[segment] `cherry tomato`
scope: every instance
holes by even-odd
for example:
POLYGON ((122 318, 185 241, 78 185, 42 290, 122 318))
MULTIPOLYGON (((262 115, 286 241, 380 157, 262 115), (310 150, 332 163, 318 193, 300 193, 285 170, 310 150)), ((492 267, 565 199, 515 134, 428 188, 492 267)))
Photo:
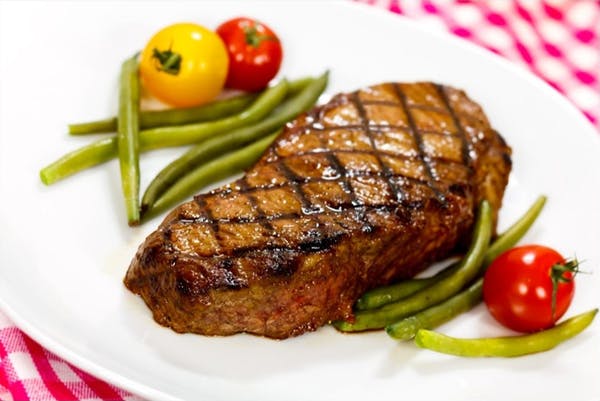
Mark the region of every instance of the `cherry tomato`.
POLYGON ((573 260, 567 261, 556 250, 540 245, 527 245, 508 250, 493 261, 485 273, 483 287, 483 298, 490 312, 496 320, 507 327, 520 332, 532 332, 550 328, 566 312, 572 300, 575 289, 574 276, 577 271, 577 261, 573 260))
POLYGON ((248 91, 257 91, 266 87, 271 79, 277 74, 281 64, 283 53, 281 43, 276 34, 266 25, 253 19, 244 17, 239 17, 225 22, 218 27, 216 32, 225 42, 230 59, 230 67, 227 79, 226 87, 248 91))
POLYGON ((189 23, 178 23, 164 28, 154 35, 147 44, 141 55, 140 64, 140 74, 144 87, 157 98, 166 103, 180 107, 187 107, 199 105, 211 101, 220 93, 224 86, 227 75, 229 61, 225 45, 216 33, 200 25, 189 23))

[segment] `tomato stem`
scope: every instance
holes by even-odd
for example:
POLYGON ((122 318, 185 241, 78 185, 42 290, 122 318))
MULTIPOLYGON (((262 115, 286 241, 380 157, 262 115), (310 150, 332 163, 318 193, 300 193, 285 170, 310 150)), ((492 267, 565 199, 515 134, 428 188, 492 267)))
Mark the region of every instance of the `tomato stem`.
POLYGON ((555 320, 555 314, 557 298, 558 287, 560 283, 567 283, 571 282, 579 271, 579 261, 575 258, 566 260, 561 263, 554 264, 551 268, 550 272, 550 276, 552 281, 552 294, 551 307, 552 319, 555 320))
POLYGON ((246 44, 256 48, 264 41, 269 40, 278 41, 274 36, 268 35, 260 34, 257 28, 260 24, 254 23, 252 25, 244 27, 245 40, 246 44))
POLYGON ((170 48, 167 50, 161 51, 155 48, 154 47, 152 58, 156 61, 155 64, 157 70, 165 72, 172 75, 178 75, 181 65, 182 58, 180 54, 172 51, 170 48))

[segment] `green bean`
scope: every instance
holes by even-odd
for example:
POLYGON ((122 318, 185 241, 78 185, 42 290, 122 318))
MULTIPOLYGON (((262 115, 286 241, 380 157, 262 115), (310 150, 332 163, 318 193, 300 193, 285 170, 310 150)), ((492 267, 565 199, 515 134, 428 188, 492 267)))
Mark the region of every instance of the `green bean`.
POLYGON ((490 204, 486 201, 482 201, 479 208, 472 241, 466 255, 460 262, 460 266, 454 274, 427 287, 402 300, 384 306, 378 309, 357 312, 353 323, 342 321, 334 322, 334 326, 340 331, 360 331, 381 328, 402 318, 443 301, 460 291, 464 286, 476 276, 483 261, 490 240, 492 229, 492 214, 490 204))
POLYGON ((438 326, 450 320, 456 316, 469 310, 481 302, 482 296, 483 279, 478 279, 475 283, 471 285, 466 289, 453 296, 439 304, 430 307, 390 325, 385 328, 388 335, 393 338, 403 340, 408 340, 414 337, 420 329, 430 329, 438 326))
POLYGON ((486 254, 483 265, 486 267, 494 261, 498 256, 516 245, 519 240, 524 236, 541 212, 546 202, 547 198, 546 196, 539 196, 522 217, 497 238, 490 246, 486 254))
POLYGON ((255 123, 261 120, 280 104, 286 95, 288 88, 288 82, 284 79, 278 84, 268 89, 264 92, 258 98, 249 108, 238 114, 219 120, 209 122, 185 125, 173 127, 160 127, 149 129, 142 131, 140 138, 141 143, 145 149, 152 149, 187 145, 199 142, 206 139, 237 128, 246 125, 255 123))
MULTIPOLYGON (((451 297, 445 301, 403 319, 386 327, 387 334, 396 339, 407 340, 413 338, 419 329, 429 329, 434 328, 452 319, 462 313, 469 310, 481 302, 482 294, 483 278, 479 278, 476 282, 472 284, 466 289, 451 297)), ((532 205, 523 216, 501 235, 488 249, 480 272, 481 276, 489 264, 500 254, 514 246, 526 233, 539 215, 546 201, 546 196, 540 196, 532 205)))
MULTIPOLYGON (((118 122, 117 121, 117 117, 113 117, 100 120, 89 121, 80 123, 73 123, 67 125, 68 130, 68 134, 74 136, 79 136, 91 134, 102 133, 112 133, 116 131, 118 122)), ((140 115, 140 127, 142 120, 142 116, 144 113, 143 111, 140 115)))
MULTIPOLYGON (((287 81, 283 80, 277 85, 270 88, 260 95, 256 101, 248 108, 236 115, 215 121, 174 127, 163 127, 140 131, 139 138, 140 151, 146 151, 163 147, 185 146, 239 127, 247 124, 251 124, 262 119, 267 115, 281 102, 287 91, 287 81)), ((115 135, 101 140, 67 154, 40 171, 40 176, 43 183, 49 185, 81 170, 111 159, 117 155, 117 140, 115 135)))
MULTIPOLYGON (((188 108, 182 108, 153 111, 144 111, 140 112, 140 128, 143 129, 166 126, 182 125, 197 122, 202 122, 211 121, 227 117, 240 112, 249 106, 257 97, 259 93, 244 93, 235 96, 196 107, 188 108)), ((111 117, 106 119, 68 125, 68 131, 70 135, 77 136, 90 134, 115 132, 117 128, 117 117, 111 117)), ((305 77, 289 82, 289 96, 293 96, 305 88, 313 79, 309 77, 305 77)))
POLYGON ((327 85, 327 73, 316 79, 312 80, 299 94, 280 105, 270 116, 258 123, 250 126, 239 128, 222 136, 211 138, 193 147, 183 155, 162 169, 147 188, 142 199, 142 213, 151 208, 153 204, 170 186, 191 169, 220 155, 251 142, 281 127, 287 122, 312 106, 316 101, 327 85))
POLYGON ((144 219, 152 217, 168 208, 179 201, 196 193, 198 189, 210 184, 226 178, 247 168, 253 164, 273 141, 281 131, 279 129, 277 132, 261 139, 243 148, 214 159, 205 164, 201 165, 180 179, 163 194, 155 203, 153 208, 144 215, 144 219))
POLYGON ((106 162, 115 158, 118 152, 118 148, 116 136, 101 139, 67 154, 41 170, 40 175, 41 181, 46 185, 50 185, 64 178, 86 169, 106 162))
POLYGON ((120 80, 118 126, 117 139, 122 186, 129 226, 139 224, 140 215, 139 192, 140 173, 139 168, 139 128, 140 86, 138 70, 138 54, 122 63, 120 80))
POLYGON ((591 324, 599 309, 594 309, 587 312, 574 316, 551 328, 531 334, 504 337, 472 339, 456 338, 432 331, 423 329, 418 331, 415 338, 415 342, 419 347, 429 349, 437 352, 459 356, 470 357, 516 357, 546 351, 579 334, 591 324))
POLYGON ((355 307, 356 311, 371 310, 407 297, 428 286, 442 279, 451 275, 458 267, 460 263, 453 263, 431 277, 410 279, 386 286, 378 287, 365 293, 356 301, 355 307))
POLYGON ((288 91, 289 97, 292 97, 296 95, 307 87, 310 83, 314 81, 314 78, 310 76, 306 76, 308 77, 305 77, 289 81, 289 87, 288 91))
MULTIPOLYGON (((196 107, 148 111, 141 111, 139 117, 140 128, 143 129, 165 126, 172 126, 216 120, 222 118, 227 117, 240 112, 249 106, 256 98, 258 94, 243 94, 196 107)), ((98 133, 115 132, 117 128, 117 117, 107 118, 108 119, 72 124, 68 126, 69 134, 76 136, 98 133)))
MULTIPOLYGON (((458 263, 453 263, 433 276, 425 278, 405 280, 401 282, 387 286, 379 287, 367 292, 356 301, 356 310, 365 310, 374 309, 403 298, 412 294, 419 290, 428 286, 452 274, 458 268, 458 263)), ((488 249, 482 266, 486 267, 500 254, 513 247, 525 234, 539 215, 547 199, 545 196, 540 196, 522 217, 496 239, 492 243, 488 249)))

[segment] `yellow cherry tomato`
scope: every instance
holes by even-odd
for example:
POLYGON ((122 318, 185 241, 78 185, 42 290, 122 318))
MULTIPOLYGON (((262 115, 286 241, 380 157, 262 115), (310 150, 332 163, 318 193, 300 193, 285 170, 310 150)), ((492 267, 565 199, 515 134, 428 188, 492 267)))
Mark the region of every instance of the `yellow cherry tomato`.
POLYGON ((229 62, 227 51, 223 42, 217 34, 202 26, 191 23, 178 23, 164 28, 154 35, 141 53, 140 66, 140 74, 144 87, 154 96, 164 102, 177 107, 188 107, 195 106, 212 101, 222 90, 227 77, 229 62))

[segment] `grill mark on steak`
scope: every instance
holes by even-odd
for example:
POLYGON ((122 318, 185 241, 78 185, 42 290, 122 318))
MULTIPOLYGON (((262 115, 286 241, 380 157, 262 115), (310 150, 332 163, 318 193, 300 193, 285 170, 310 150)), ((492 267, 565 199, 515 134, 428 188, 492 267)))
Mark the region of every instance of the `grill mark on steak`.
MULTIPOLYGON (((449 115, 453 113, 458 116, 458 113, 450 108, 446 104, 443 108, 429 105, 413 104, 408 105, 409 109, 414 109, 426 111, 430 111, 436 113, 449 115)), ((376 105, 402 107, 402 105, 396 101, 384 100, 370 100, 368 101, 362 101, 363 105, 367 106, 376 105)), ((461 116, 466 119, 473 119, 473 117, 468 115, 462 114, 461 116)), ((433 85, 442 89, 444 88, 444 85, 434 83, 433 85)), ((440 94, 440 96, 446 96, 444 95, 440 94)))
MULTIPOLYGON (((238 218, 234 217, 227 219, 220 219, 218 223, 227 224, 231 223, 236 224, 242 224, 257 223, 270 222, 278 220, 291 219, 299 218, 306 215, 303 213, 300 212, 296 213, 287 213, 275 215, 271 215, 252 218, 238 218)), ((367 205, 357 205, 350 203, 341 203, 330 207, 330 210, 334 210, 339 213, 342 210, 356 210, 362 207, 365 212, 371 210, 381 210, 391 211, 398 207, 395 205, 383 204, 367 205)), ((207 221, 192 219, 187 219, 183 217, 178 220, 183 224, 193 224, 204 223, 207 221)), ((422 203, 411 203, 405 202, 402 206, 413 209, 418 209, 422 203)))
POLYGON ((278 159, 277 164, 287 180, 296 195, 299 199, 302 205, 302 213, 305 215, 312 215, 318 213, 322 211, 322 209, 318 208, 311 204, 303 190, 300 184, 301 180, 287 165, 285 159, 278 159))
POLYGON ((480 107, 459 90, 430 83, 405 84, 389 83, 335 96, 329 103, 311 110, 287 125, 283 133, 244 177, 224 187, 198 196, 172 211, 140 247, 125 277, 125 286, 142 297, 152 311, 156 321, 179 332, 219 335, 247 332, 281 339, 313 330, 333 319, 351 318, 353 302, 366 290, 398 278, 413 276, 430 263, 445 256, 470 236, 476 204, 487 197, 496 211, 499 207, 510 169, 510 149, 489 124, 480 107))
POLYGON ((383 161, 379 152, 378 151, 365 110, 364 105, 361 101, 357 91, 352 94, 351 99, 358 111, 360 117, 362 128, 368 137, 372 148, 372 153, 375 157, 383 172, 383 176, 386 180, 397 202, 403 202, 405 196, 404 195, 402 189, 398 187, 395 183, 390 180, 392 174, 389 166, 383 161))
MULTIPOLYGON (((339 233, 329 237, 322 237, 315 231, 313 231, 314 239, 301 242, 293 247, 289 246, 282 246, 269 244, 259 247, 252 247, 252 246, 236 248, 233 254, 233 256, 239 257, 254 253, 258 251, 275 251, 279 253, 284 252, 292 252, 299 249, 302 252, 309 253, 313 253, 325 250, 336 244, 342 238, 343 234, 339 233)), ((294 218, 300 217, 300 215, 292 216, 294 218)))
MULTIPOLYGON (((258 191, 280 188, 286 187, 290 184, 284 183, 267 184, 248 188, 238 191, 241 193, 250 193, 258 191)), ((351 170, 347 172, 347 177, 382 177, 381 172, 351 170)), ((315 177, 306 177, 296 182, 299 184, 322 182, 330 182, 331 178, 315 177)), ((427 186, 427 181, 400 174, 394 174, 392 178, 398 178, 418 184, 427 186)), ((222 189, 217 189, 210 192, 211 195, 219 195, 231 193, 231 188, 220 188, 222 189)), ((456 161, 448 161, 441 159, 442 163, 447 164, 456 164, 456 161)), ((206 222, 202 216, 197 219, 193 219, 193 221, 206 222)), ((320 154, 328 154, 328 152, 317 152, 320 154)), ((307 152, 304 154, 315 154, 317 153, 307 152)), ((350 153, 362 153, 360 152, 347 152, 350 153)))
MULTIPOLYGON (((377 156, 378 155, 389 156, 395 158, 417 161, 421 159, 417 156, 411 156, 383 151, 378 149, 377 152, 370 150, 337 150, 334 152, 322 149, 308 151, 295 153, 297 154, 284 157, 280 157, 279 160, 283 160, 288 158, 312 155, 324 155, 327 157, 334 156, 337 164, 339 161, 335 155, 337 153, 344 153, 361 154, 377 156)), ((428 159, 447 164, 463 163, 463 161, 459 161, 445 158, 446 157, 431 157, 428 159)), ((346 171, 351 175, 353 171, 346 171)), ((444 135, 447 136, 456 136, 454 135, 444 135)), ((343 167, 339 167, 343 170, 343 167)), ((391 176, 396 174, 390 174, 391 176)))
MULTIPOLYGON (((366 208, 363 202, 357 197, 353 187, 349 180, 349 171, 345 168, 336 155, 332 152, 323 152, 326 154, 327 160, 331 163, 340 179, 340 184, 345 192, 349 195, 351 204, 355 211, 355 218, 363 224, 362 229, 365 232, 372 231, 373 228, 366 219, 366 208)), ((319 138, 322 148, 326 148, 326 144, 321 135, 319 138)), ((308 154, 311 152, 306 152, 304 153, 308 154)))
POLYGON ((257 219, 268 231, 273 232, 274 230, 273 226, 270 223, 265 212, 261 208, 257 200, 252 194, 249 190, 249 188, 245 177, 243 177, 239 180, 240 184, 240 191, 238 192, 245 194, 252 207, 257 213, 257 219))
MULTIPOLYGON (((300 128, 299 130, 307 130, 325 132, 335 130, 342 128, 346 130, 364 130, 364 124, 353 124, 338 126, 325 127, 312 124, 300 128)), ((408 132, 410 132, 410 128, 405 126, 401 126, 389 124, 369 124, 369 127, 372 134, 382 134, 392 130, 398 130, 408 132)), ((419 129, 420 133, 443 136, 459 136, 453 133, 445 132, 429 129, 419 129)), ((390 102, 386 102, 386 105, 400 108, 401 106, 394 103, 388 104, 390 102)))
POLYGON ((449 113, 455 126, 458 131, 462 144, 462 148, 463 162, 469 169, 469 174, 472 175, 473 173, 472 164, 473 162, 471 154, 472 148, 467 140, 466 134, 459 120, 458 116, 456 112, 452 107, 449 100, 445 90, 443 86, 439 84, 435 84, 436 90, 443 102, 445 107, 449 113))
POLYGON ((201 208, 204 213, 204 216, 202 216, 203 221, 209 224, 216 238, 218 239, 219 226, 218 222, 213 217, 211 209, 207 207, 204 196, 194 196, 194 200, 201 208))
MULTIPOLYGON (((207 224, 232 223, 241 224, 262 222, 263 220, 270 221, 288 217, 289 216, 300 216, 304 213, 290 213, 286 214, 275 214, 253 217, 243 217, 221 218, 217 220, 209 219, 205 216, 199 216, 192 218, 187 217, 183 215, 178 215, 178 221, 182 223, 193 224, 207 224)), ((290 184, 288 182, 279 184, 270 184, 262 186, 250 187, 239 190, 239 193, 248 194, 254 192, 287 187, 290 184)), ((336 205, 330 205, 330 209, 337 209, 344 208, 348 209, 353 208, 357 209, 362 206, 366 209, 373 208, 377 209, 385 206, 389 208, 389 205, 373 205, 367 206, 358 202, 353 202, 336 205)), ((374 172, 352 171, 347 174, 348 177, 382 177, 381 172, 374 172)), ((395 175, 391 178, 400 178, 405 181, 418 185, 427 186, 427 182, 425 181, 402 175, 395 175)), ((329 182, 330 179, 319 177, 314 178, 306 178, 298 182, 298 184, 325 182, 329 182)), ((209 195, 224 195, 232 192, 231 188, 224 188, 211 191, 209 195)), ((409 201, 402 204, 408 207, 413 207, 409 201)), ((457 162, 450 162, 453 164, 457 162)))
POLYGON ((406 116, 410 132, 416 144, 418 151, 418 157, 422 162, 428 177, 428 185, 435 193, 437 198, 444 207, 446 206, 446 201, 445 197, 435 183, 439 179, 436 173, 435 175, 431 163, 431 159, 425 152, 422 135, 421 134, 416 126, 414 119, 407 102, 406 95, 398 83, 393 83, 392 86, 402 106, 402 108, 406 116))
MULTIPOLYGON (((223 252, 223 255, 235 256, 238 257, 260 250, 269 249, 290 250, 299 249, 312 252, 326 249, 341 239, 341 235, 338 233, 330 237, 320 237, 317 231, 312 231, 307 235, 315 238, 290 246, 270 245, 253 246, 241 247, 237 248, 230 253, 223 252)), ((273 215, 247 220, 237 218, 225 219, 218 221, 223 224, 229 223, 238 224, 261 223, 282 220, 297 219, 307 215, 303 213, 286 213, 288 214, 273 215)), ((398 207, 394 205, 383 204, 364 206, 366 205, 359 206, 350 203, 346 204, 340 204, 330 209, 347 210, 357 210, 362 209, 361 212, 365 213, 368 211, 379 211, 392 212, 398 207)), ((422 202, 414 202, 412 203, 404 203, 404 206, 413 210, 417 210, 423 207, 422 202)), ((196 224, 198 221, 182 219, 179 221, 184 224, 196 224)), ((375 229, 371 225, 368 229, 362 228, 363 232, 368 233, 375 229)))

